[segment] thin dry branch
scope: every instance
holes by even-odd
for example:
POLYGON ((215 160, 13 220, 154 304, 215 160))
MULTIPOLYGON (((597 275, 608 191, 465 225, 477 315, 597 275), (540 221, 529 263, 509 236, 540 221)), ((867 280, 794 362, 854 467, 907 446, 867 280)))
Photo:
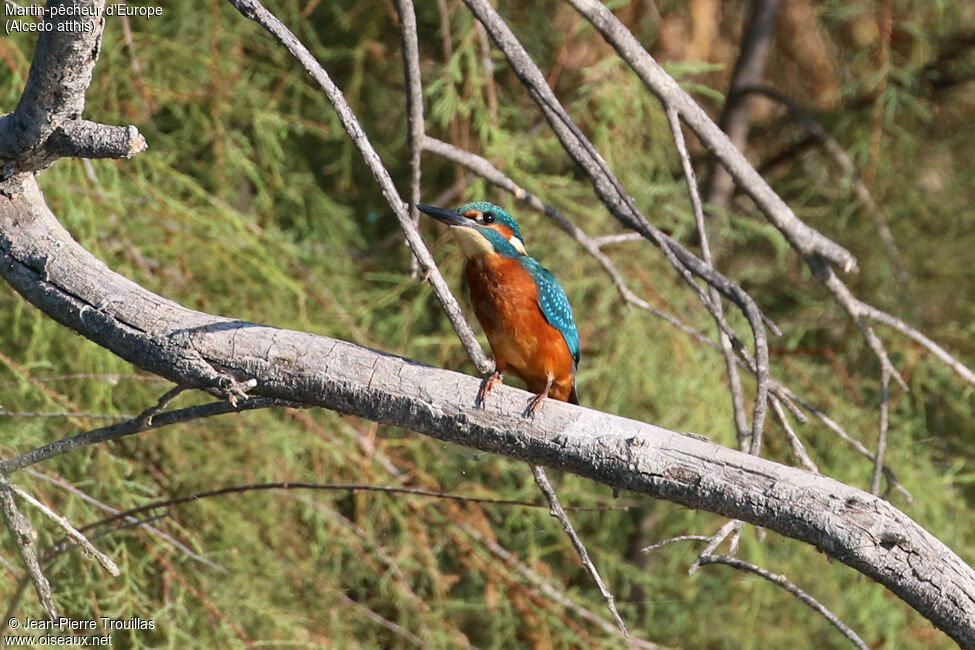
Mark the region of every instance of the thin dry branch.
POLYGON ((403 638, 418 647, 425 647, 426 645, 422 639, 400 625, 387 619, 371 609, 347 596, 339 588, 332 591, 340 600, 369 619, 403 638))
POLYGON ((905 392, 909 390, 905 381, 897 369, 893 365, 882 342, 866 320, 861 301, 856 298, 849 289, 840 279, 829 265, 820 259, 807 259, 807 263, 815 276, 833 295, 837 302, 854 322, 860 331, 866 343, 880 363, 883 371, 891 376, 905 392))
POLYGON ((630 232, 626 233, 622 233, 597 237, 593 239, 593 242, 600 248, 621 243, 636 241, 641 241, 645 238, 640 234, 635 232, 630 232))
POLYGON ((789 581, 782 575, 773 573, 754 564, 733 557, 707 554, 699 557, 700 565, 719 564, 755 574, 784 589, 822 616, 842 633, 860 650, 868 650, 868 647, 856 633, 809 594, 789 581))
MULTIPOLYGON (((422 142, 424 135, 424 119, 421 72, 419 58, 419 50, 415 12, 412 0, 396 0, 395 4, 400 21, 400 25, 406 94, 408 137, 410 152, 410 215, 415 227, 419 228, 420 215, 416 206, 420 202, 422 173, 421 167, 422 142)), ((411 256, 411 269, 413 276, 417 277, 417 257, 411 256)))
POLYGON ((629 633, 625 624, 616 607, 614 597, 608 589, 590 558, 587 549, 571 524, 554 491, 542 467, 533 466, 533 474, 536 481, 551 505, 550 514, 559 521, 563 529, 570 539, 586 570, 594 580, 607 606, 624 636, 629 638, 629 633))
POLYGON ((648 546, 641 549, 641 552, 645 553, 649 553, 663 547, 674 543, 686 541, 708 541, 712 538, 702 535, 684 535, 666 539, 648 546))
MULTIPOLYGON (((707 543, 705 547, 688 569, 688 574, 694 574, 702 564, 701 558, 711 554, 731 535, 738 536, 744 524, 742 521, 733 519, 724 524, 712 535, 707 539, 707 543)), ((737 547, 737 539, 735 539, 734 546, 737 547)))
MULTIPOLYGON (((714 307, 713 317, 717 323, 719 341, 726 368, 739 448, 745 451, 747 443, 748 430, 742 386, 737 364, 730 338, 726 332, 731 329, 725 318, 720 296, 712 286, 710 290, 712 303, 714 307)), ((710 266, 714 266, 696 177, 683 134, 679 115, 675 109, 667 108, 666 113, 683 171, 696 224, 704 261, 710 266)), ((762 428, 751 431, 752 453, 760 453, 762 428)), ((765 392, 769 388, 766 379, 765 392)), ((762 378, 758 376, 760 384, 762 378)))
POLYGON ((875 464, 874 471, 871 483, 871 493, 876 495, 880 493, 880 484, 882 476, 887 442, 887 436, 889 425, 889 393, 890 375, 882 368, 881 389, 881 397, 879 423, 879 430, 877 446, 875 454, 875 464))
MULTIPOLYGON (((771 403, 778 419, 786 435, 794 454, 799 460, 803 467, 808 470, 814 472, 820 472, 817 466, 809 457, 801 440, 793 429, 779 399, 773 395, 771 399, 771 403)), ((881 472, 883 469, 883 465, 881 462, 880 466, 881 472)))
POLYGON ((975 386, 975 372, 957 359, 917 329, 910 326, 902 320, 864 302, 857 300, 857 310, 865 317, 884 324, 919 344, 948 366, 963 379, 969 383, 975 386))
MULTIPOLYGON (((4 478, 0 478, 0 510, 16 544, 30 581, 33 585, 43 608, 51 620, 57 620, 59 616, 58 611, 53 599, 53 595, 50 584, 43 572, 34 549, 34 545, 37 535, 30 522, 18 509, 13 498, 13 491, 8 481, 4 478)), ((13 601, 19 600, 22 590, 22 586, 18 591, 13 601)), ((26 581, 22 581, 20 585, 25 585, 26 581)))
MULTIPOLYGON (((615 636, 623 635, 619 628, 588 609, 576 603, 565 594, 554 587, 550 581, 533 570, 518 559, 516 555, 501 546, 496 542, 488 538, 475 528, 464 522, 453 522, 463 531, 483 545, 493 554, 518 573, 553 601, 573 612, 581 618, 601 628, 606 632, 615 636)), ((649 650, 666 650, 664 646, 631 636, 626 638, 627 647, 649 650)))
POLYGON ((134 418, 108 426, 95 429, 44 445, 9 459, 0 460, 0 476, 7 476, 20 469, 78 449, 83 447, 174 424, 229 413, 276 406, 296 406, 285 400, 259 398, 239 399, 235 405, 229 401, 221 401, 159 413, 155 405, 134 418))
MULTIPOLYGON (((185 544, 162 530, 144 521, 138 521, 133 517, 125 517, 125 524, 130 525, 139 525, 143 527, 151 534, 163 540, 188 557, 217 571, 225 574, 229 572, 225 567, 194 551, 185 544)), ((33 469, 25 468, 24 472, 33 478, 48 482, 75 495, 84 501, 112 515, 119 514, 120 511, 98 500, 69 482, 58 477, 52 477, 33 469)), ((85 531, 88 526, 80 526, 79 531, 85 531)))
POLYGON ((15 493, 40 511, 56 523, 64 530, 68 537, 81 546, 85 553, 95 558, 100 565, 113 576, 119 576, 121 571, 112 559, 100 551, 79 531, 64 517, 55 512, 18 486, 4 479, 0 479, 4 488, 15 493))
MULTIPOLYGON (((234 485, 155 501, 123 511, 118 511, 111 515, 80 527, 82 531, 108 524, 154 510, 197 501, 218 496, 268 490, 296 490, 366 492, 375 492, 428 497, 465 502, 534 508, 546 508, 550 506, 524 501, 472 496, 408 487, 353 483, 322 483, 298 481, 275 482, 234 485)), ((570 510, 591 510, 592 508, 570 508, 570 510)))

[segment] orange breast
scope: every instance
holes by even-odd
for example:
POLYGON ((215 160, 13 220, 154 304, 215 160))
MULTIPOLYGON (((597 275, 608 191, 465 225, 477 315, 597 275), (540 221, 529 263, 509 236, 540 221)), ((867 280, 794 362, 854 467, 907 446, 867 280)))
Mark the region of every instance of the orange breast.
POLYGON ((521 378, 532 392, 539 393, 544 390, 549 378, 554 380, 549 396, 566 402, 572 389, 574 378, 572 357, 562 334, 546 320, 538 304, 538 292, 534 281, 518 260, 497 255, 491 255, 469 261, 466 270, 466 277, 475 314, 484 329, 493 351, 498 369, 521 378))

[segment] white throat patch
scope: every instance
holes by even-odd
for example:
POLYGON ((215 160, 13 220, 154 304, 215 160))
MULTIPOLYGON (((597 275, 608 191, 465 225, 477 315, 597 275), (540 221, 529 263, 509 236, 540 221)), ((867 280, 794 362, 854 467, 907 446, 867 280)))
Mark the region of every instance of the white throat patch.
POLYGON ((455 238, 461 246, 466 257, 470 259, 475 259, 489 255, 494 253, 494 248, 490 241, 489 241, 474 228, 459 226, 451 226, 451 230, 455 238))
POLYGON ((527 253, 523 243, 516 235, 512 235, 508 240, 517 251, 522 255, 527 255, 527 253))

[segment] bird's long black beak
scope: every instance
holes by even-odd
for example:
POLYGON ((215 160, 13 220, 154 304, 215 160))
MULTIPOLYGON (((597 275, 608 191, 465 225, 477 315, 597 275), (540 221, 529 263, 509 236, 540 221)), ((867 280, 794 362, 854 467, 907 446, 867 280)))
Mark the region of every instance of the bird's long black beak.
POLYGON ((418 210, 445 224, 452 226, 471 226, 475 223, 470 219, 453 210, 441 208, 423 204, 417 204, 418 210))

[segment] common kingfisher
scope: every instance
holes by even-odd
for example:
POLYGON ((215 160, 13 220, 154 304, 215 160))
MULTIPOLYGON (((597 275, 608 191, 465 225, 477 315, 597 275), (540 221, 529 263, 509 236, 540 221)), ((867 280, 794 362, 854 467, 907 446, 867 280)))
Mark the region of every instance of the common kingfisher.
POLYGON ((503 373, 508 372, 520 378, 535 395, 529 403, 525 415, 532 415, 546 397, 578 404, 575 377, 580 355, 579 337, 567 296, 555 276, 527 253, 518 224, 503 208, 488 202, 471 202, 453 210, 418 204, 419 210, 449 226, 467 259, 465 275, 474 312, 487 337, 495 357, 495 371, 484 379, 477 397, 477 404, 482 405, 488 392, 503 380, 503 373))

